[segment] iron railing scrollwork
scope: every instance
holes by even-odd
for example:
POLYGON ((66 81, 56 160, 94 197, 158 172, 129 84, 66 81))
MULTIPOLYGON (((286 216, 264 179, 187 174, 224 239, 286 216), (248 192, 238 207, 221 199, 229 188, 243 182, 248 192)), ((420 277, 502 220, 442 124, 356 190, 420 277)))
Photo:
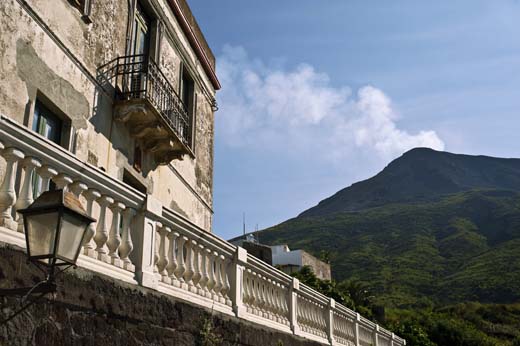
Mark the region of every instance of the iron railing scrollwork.
POLYGON ((98 77, 102 83, 111 85, 115 90, 115 99, 120 100, 145 99, 149 101, 158 112, 162 118, 186 146, 191 147, 191 123, 189 114, 186 106, 181 99, 156 62, 144 55, 119 56, 98 69, 98 77))

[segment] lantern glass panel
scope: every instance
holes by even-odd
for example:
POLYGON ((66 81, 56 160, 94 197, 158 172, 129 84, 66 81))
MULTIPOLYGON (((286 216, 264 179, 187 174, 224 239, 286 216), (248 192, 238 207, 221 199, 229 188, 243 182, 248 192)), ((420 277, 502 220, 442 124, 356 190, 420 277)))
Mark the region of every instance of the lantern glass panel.
POLYGON ((26 215, 26 235, 29 241, 29 257, 42 256, 53 256, 55 246, 56 234, 59 218, 59 212, 51 212, 49 213, 36 214, 30 215, 26 215))
POLYGON ((62 217, 59 243, 58 247, 57 256, 61 257, 71 263, 75 262, 79 253, 79 250, 82 245, 83 236, 89 223, 82 217, 65 212, 62 217))

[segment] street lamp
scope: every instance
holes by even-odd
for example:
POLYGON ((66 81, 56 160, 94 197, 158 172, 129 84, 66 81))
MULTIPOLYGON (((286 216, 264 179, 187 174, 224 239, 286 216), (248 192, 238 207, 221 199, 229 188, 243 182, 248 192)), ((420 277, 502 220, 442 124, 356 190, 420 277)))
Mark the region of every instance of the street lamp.
POLYGON ((0 296, 11 295, 26 295, 37 292, 42 293, 54 292, 56 288, 54 280, 57 269, 75 265, 81 249, 83 238, 88 227, 95 220, 87 214, 78 198, 72 193, 63 190, 47 191, 41 195, 27 208, 17 211, 22 215, 25 227, 26 245, 28 259, 42 269, 46 275, 46 279, 33 287, 29 288, 4 289, 0 290, 0 296))

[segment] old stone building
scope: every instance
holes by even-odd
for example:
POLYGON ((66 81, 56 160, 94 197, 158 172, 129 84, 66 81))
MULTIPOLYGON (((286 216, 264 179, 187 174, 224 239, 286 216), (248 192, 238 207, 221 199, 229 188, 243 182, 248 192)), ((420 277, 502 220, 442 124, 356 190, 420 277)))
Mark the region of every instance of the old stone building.
POLYGON ((2 0, 0 6, 0 114, 36 132, 69 151, 79 159, 136 189, 153 197, 207 231, 211 231, 212 205, 213 144, 215 93, 220 86, 215 73, 215 59, 185 1, 157 0, 121 0, 103 1, 81 0, 2 0))

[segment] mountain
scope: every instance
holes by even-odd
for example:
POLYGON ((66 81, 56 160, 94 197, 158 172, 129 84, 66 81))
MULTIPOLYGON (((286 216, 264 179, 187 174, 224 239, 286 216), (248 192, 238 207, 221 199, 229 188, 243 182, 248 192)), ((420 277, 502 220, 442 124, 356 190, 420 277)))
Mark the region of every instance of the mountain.
POLYGON ((337 281, 348 280, 359 281, 371 287, 376 303, 397 314, 425 324, 419 327, 442 336, 438 328, 449 328, 445 324, 467 328, 475 341, 489 336, 489 342, 442 341, 435 339, 438 345, 520 345, 520 189, 520 159, 509 159, 462 155, 420 148, 411 150, 392 162, 376 176, 344 189, 294 218, 258 233, 260 242, 268 244, 288 243, 291 248, 302 248, 318 256, 325 251, 331 261, 333 276, 337 281), (507 323, 491 316, 499 316, 503 310, 516 317, 507 318, 507 323), (440 324, 433 327, 431 313, 439 317, 440 324))
POLYGON ((473 189, 499 189, 520 191, 520 159, 506 159, 483 156, 462 155, 436 151, 428 148, 416 148, 407 152, 392 162, 382 171, 374 177, 354 184, 338 192, 334 195, 322 201, 316 206, 300 214, 300 216, 321 216, 338 212, 355 211, 385 205, 389 203, 412 203, 436 200, 446 195, 473 189))

